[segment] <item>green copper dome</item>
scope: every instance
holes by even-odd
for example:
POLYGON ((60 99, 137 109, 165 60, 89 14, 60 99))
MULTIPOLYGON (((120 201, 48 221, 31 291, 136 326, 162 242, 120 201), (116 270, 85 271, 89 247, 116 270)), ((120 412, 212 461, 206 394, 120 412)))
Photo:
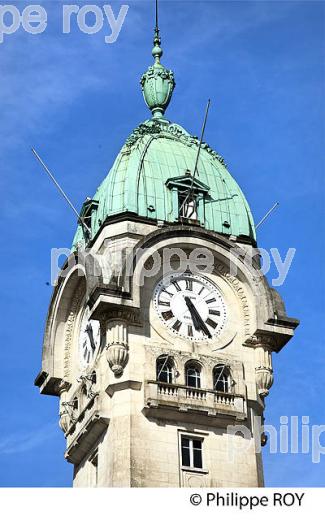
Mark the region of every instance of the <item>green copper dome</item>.
MULTIPOLYGON (((180 126, 163 119, 151 119, 140 125, 129 137, 117 157, 109 173, 98 189, 92 201, 86 201, 84 207, 92 207, 91 227, 93 237, 108 217, 130 212, 142 217, 173 223, 179 221, 178 191, 192 183, 193 176, 189 173, 194 168, 199 144, 198 139, 193 137, 180 126)), ((201 202, 198 218, 206 229, 225 234, 246 237, 255 240, 255 231, 253 219, 247 202, 240 188, 228 171, 223 159, 204 142, 200 153, 195 181, 193 188, 201 202)), ((74 240, 74 245, 83 238, 80 225, 74 240)))
MULTIPOLYGON (((145 102, 152 113, 152 119, 146 121, 133 131, 118 155, 111 170, 98 189, 93 199, 87 199, 83 206, 80 216, 87 234, 86 239, 93 238, 108 218, 129 213, 156 221, 171 223, 181 222, 200 225, 211 231, 255 240, 255 229, 253 219, 247 202, 241 190, 228 171, 222 158, 205 143, 201 146, 198 160, 199 141, 180 126, 170 122, 163 117, 171 98, 175 84, 173 72, 165 68, 160 61, 162 55, 161 42, 158 25, 158 7, 156 2, 156 25, 154 35, 154 47, 152 51, 155 62, 140 79, 145 102)), ((79 225, 73 244, 75 246, 85 238, 83 228, 79 225)))

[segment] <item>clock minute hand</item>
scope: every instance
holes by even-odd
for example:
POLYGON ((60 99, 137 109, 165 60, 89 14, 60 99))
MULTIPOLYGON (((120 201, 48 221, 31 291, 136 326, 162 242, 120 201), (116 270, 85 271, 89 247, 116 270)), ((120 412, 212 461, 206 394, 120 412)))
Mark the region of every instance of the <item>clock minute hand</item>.
POLYGON ((201 328, 197 315, 197 313, 195 313, 195 309, 189 297, 186 296, 185 299, 186 304, 190 312, 193 322, 195 329, 199 331, 201 330, 201 328))
POLYGON ((95 351, 96 347, 93 335, 93 330, 91 324, 88 324, 85 330, 87 333, 88 334, 91 345, 92 350, 95 351))
POLYGON ((195 307, 194 307, 196 314, 197 312, 199 322, 200 324, 201 330, 205 333, 207 337, 211 339, 212 337, 210 332, 203 320, 198 312, 195 307))
POLYGON ((201 330, 210 338, 212 337, 206 325, 200 315, 195 306, 189 297, 185 297, 185 301, 190 311, 193 321, 194 325, 197 330, 201 330), (195 323, 197 323, 199 327, 198 329, 195 323))

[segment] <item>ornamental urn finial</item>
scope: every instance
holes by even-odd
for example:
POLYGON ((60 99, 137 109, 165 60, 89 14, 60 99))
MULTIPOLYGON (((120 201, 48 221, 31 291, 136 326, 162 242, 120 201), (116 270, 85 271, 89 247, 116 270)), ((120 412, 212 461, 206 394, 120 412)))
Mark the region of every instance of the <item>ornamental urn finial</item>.
POLYGON ((158 0, 156 0, 156 25, 155 27, 152 54, 155 61, 153 65, 149 67, 147 71, 143 75, 140 81, 144 98, 147 105, 155 119, 164 118, 164 114, 170 102, 175 85, 175 83, 173 71, 167 69, 161 64, 160 60, 163 54, 159 29, 158 24, 158 0))

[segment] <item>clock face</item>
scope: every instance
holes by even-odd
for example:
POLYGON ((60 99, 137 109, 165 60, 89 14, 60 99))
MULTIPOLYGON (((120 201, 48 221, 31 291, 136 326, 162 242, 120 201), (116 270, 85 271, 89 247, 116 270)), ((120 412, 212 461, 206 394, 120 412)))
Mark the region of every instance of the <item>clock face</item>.
POLYGON ((192 340, 199 341, 204 341, 208 339, 212 339, 219 335, 222 331, 226 321, 226 307, 221 293, 215 285, 203 277, 189 273, 185 273, 181 275, 171 275, 165 278, 157 285, 154 295, 154 306, 161 320, 173 334, 192 340))
POLYGON ((94 360, 100 346, 101 338, 100 323, 96 320, 90 320, 89 317, 90 312, 88 306, 84 312, 81 322, 80 330, 79 335, 79 354, 80 364, 85 368, 94 360))

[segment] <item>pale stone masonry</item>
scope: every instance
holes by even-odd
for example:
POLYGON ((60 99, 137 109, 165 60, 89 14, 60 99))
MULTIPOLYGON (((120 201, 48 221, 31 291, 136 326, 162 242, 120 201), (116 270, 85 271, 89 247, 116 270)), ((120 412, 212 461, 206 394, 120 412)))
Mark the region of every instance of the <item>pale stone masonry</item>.
POLYGON ((134 256, 138 240, 145 253, 135 266, 134 275, 124 281, 122 267, 113 279, 120 279, 120 287, 101 282, 101 275, 94 281, 91 262, 83 262, 71 267, 67 276, 60 279, 53 296, 49 314, 44 344, 42 372, 37 382, 42 393, 60 396, 61 425, 67 440, 66 459, 75 465, 74 486, 228 486, 263 486, 262 458, 255 448, 261 441, 261 431, 253 429, 253 417, 263 415, 265 397, 272 383, 271 353, 279 351, 291 336, 296 323, 285 316, 279 299, 263 278, 256 278, 252 272, 237 256, 232 259, 233 241, 197 227, 166 226, 162 228, 127 219, 104 227, 91 248, 94 255, 99 252, 103 260, 116 241, 115 254, 123 257, 134 256), (221 289, 229 309, 229 319, 217 341, 196 342, 173 336, 159 319, 153 305, 152 296, 156 285, 163 275, 164 264, 155 276, 146 278, 141 288, 138 281, 151 256, 153 240, 155 251, 161 254, 168 247, 182 248, 188 256, 193 248, 206 247, 214 254, 216 268, 209 278, 221 289), (90 301, 93 319, 100 319, 102 334, 101 344, 96 359, 84 370, 80 371, 78 342, 80 321, 86 305, 90 301), (202 439, 203 468, 183 468, 180 446, 181 434, 202 439), (221 363, 229 365, 233 385, 227 399, 213 389, 213 367, 221 363), (156 359, 167 353, 173 358, 177 372, 174 382, 169 385, 157 382, 156 359), (186 383, 184 373, 186 362, 196 360, 202 367, 201 388, 191 392, 186 383), (251 439, 227 433, 228 425, 244 425, 251 431, 251 439), (229 274, 230 260, 237 263, 239 274, 235 278, 229 274), (80 380, 80 375, 91 376, 95 371, 96 381, 80 380), (124 371, 116 374, 108 367, 112 364, 124 371), (75 398, 76 407, 62 403, 73 403, 75 398))

